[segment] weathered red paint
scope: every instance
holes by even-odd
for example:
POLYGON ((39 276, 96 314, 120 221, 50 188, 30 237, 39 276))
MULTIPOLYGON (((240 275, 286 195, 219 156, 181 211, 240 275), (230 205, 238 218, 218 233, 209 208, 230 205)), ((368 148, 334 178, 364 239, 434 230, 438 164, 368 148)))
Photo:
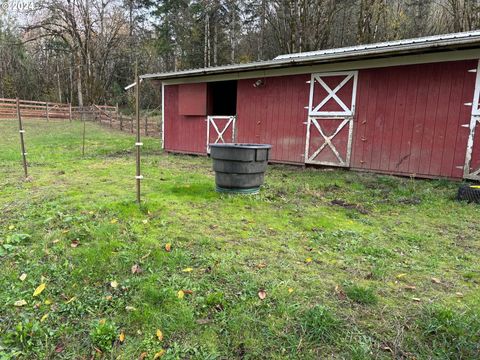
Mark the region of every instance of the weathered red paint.
POLYGON ((392 67, 360 71, 357 95, 357 106, 351 167, 361 169, 395 174, 414 175, 422 177, 443 177, 460 178, 464 175, 461 168, 464 164, 469 130, 461 125, 470 123, 471 108, 463 104, 472 101, 476 75, 467 71, 476 67, 476 61, 460 61, 454 62, 392 67))
POLYGON ((165 104, 164 109, 164 128, 165 134, 164 138, 165 144, 165 149, 173 151, 189 153, 201 154, 205 153, 206 137, 206 125, 205 116, 189 116, 179 115, 178 110, 179 85, 166 85, 164 97, 165 104))
MULTIPOLYGON (((475 74, 467 71, 476 67, 477 60, 413 65, 359 70, 356 99, 356 113, 354 119, 350 168, 385 173, 423 177, 439 177, 462 178, 469 129, 460 125, 470 123, 471 107, 463 105, 472 101, 475 83, 475 74)), ((253 87, 255 79, 239 80, 237 86, 237 112, 236 133, 238 142, 272 143, 271 161, 303 164, 305 154, 307 110, 310 86, 307 82, 310 78, 310 74, 265 78, 263 86, 253 87)), ((206 116, 183 116, 178 114, 178 85, 166 85, 165 90, 165 147, 168 151, 206 154, 206 116)), ((472 165, 480 167, 480 155, 478 151, 474 153, 472 165)), ((344 136, 334 140, 342 150, 346 145, 344 136)), ((348 97, 351 88, 345 87, 339 95, 348 97)), ((312 147, 322 144, 319 138, 314 136, 312 147)), ((332 129, 337 122, 331 122, 332 129)))
POLYGON ((203 116, 207 115, 207 83, 194 83, 192 84, 183 84, 179 85, 178 94, 178 112, 180 115, 199 116, 203 116))

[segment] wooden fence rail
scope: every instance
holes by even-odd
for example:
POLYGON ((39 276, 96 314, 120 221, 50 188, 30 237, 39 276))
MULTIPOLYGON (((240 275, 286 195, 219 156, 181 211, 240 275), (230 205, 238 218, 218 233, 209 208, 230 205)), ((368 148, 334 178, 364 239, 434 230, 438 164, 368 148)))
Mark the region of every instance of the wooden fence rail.
MULTIPOLYGON (((95 105, 80 107, 61 103, 24 100, 19 100, 20 113, 23 118, 53 120, 69 120, 76 119, 97 122, 102 125, 117 129, 121 131, 134 133, 134 116, 125 116, 119 112, 118 106, 102 105, 95 105)), ((141 130, 144 135, 158 137, 161 135, 161 123, 151 116, 147 115, 142 118, 142 123, 141 130)), ((0 98, 0 119, 6 119, 17 118, 17 108, 16 99, 0 98)))

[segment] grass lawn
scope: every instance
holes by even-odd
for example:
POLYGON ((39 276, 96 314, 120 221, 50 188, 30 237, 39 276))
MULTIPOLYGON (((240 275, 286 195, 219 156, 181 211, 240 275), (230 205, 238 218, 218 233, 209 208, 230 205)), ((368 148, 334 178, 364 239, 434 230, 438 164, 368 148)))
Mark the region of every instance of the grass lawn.
POLYGON ((26 121, 26 143, 32 180, 23 182, 18 131, 14 121, 0 121, 0 359, 9 359, 207 359, 432 359, 480 359, 480 206, 453 201, 459 183, 418 180, 336 170, 308 169, 277 165, 269 167, 264 188, 259 196, 225 196, 214 192, 214 181, 209 158, 161 154, 158 139, 143 139, 143 208, 135 205, 133 136, 87 124, 86 157, 81 156, 81 123, 26 121))

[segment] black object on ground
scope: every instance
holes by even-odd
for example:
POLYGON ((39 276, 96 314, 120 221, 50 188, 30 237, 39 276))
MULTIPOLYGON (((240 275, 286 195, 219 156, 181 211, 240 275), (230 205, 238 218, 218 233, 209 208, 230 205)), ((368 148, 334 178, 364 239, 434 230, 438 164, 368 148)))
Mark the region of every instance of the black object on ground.
POLYGON ((211 152, 211 157, 213 160, 213 170, 215 171, 216 189, 219 192, 234 193, 253 194, 258 193, 260 187, 264 181, 264 174, 267 167, 271 145, 265 144, 246 144, 228 143, 226 144, 210 144, 211 152))
POLYGON ((480 204, 480 186, 478 185, 463 185, 459 188, 457 196, 457 200, 478 203, 480 204))

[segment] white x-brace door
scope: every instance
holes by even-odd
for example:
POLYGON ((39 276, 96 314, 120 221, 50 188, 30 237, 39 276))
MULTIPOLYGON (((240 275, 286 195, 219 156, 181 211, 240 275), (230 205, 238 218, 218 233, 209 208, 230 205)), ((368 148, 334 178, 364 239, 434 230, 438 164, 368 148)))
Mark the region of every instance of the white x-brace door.
POLYGON ((348 167, 350 163, 353 128, 353 120, 355 113, 355 106, 358 71, 350 71, 346 72, 326 73, 311 74, 306 138, 305 155, 305 162, 313 164, 348 167))
POLYGON ((230 143, 235 142, 236 122, 236 116, 207 116, 207 153, 210 154, 210 144, 225 143, 230 143))
POLYGON ((474 157, 478 158, 478 154, 480 153, 480 138, 479 134, 476 134, 477 128, 480 124, 480 60, 479 60, 476 71, 476 80, 473 100, 472 104, 471 121, 470 119, 469 129, 470 131, 467 146, 466 156, 464 168, 464 178, 469 179, 476 180, 480 180, 480 167, 477 168, 478 165, 472 164, 474 157), (476 156, 473 155, 477 154, 476 156))

